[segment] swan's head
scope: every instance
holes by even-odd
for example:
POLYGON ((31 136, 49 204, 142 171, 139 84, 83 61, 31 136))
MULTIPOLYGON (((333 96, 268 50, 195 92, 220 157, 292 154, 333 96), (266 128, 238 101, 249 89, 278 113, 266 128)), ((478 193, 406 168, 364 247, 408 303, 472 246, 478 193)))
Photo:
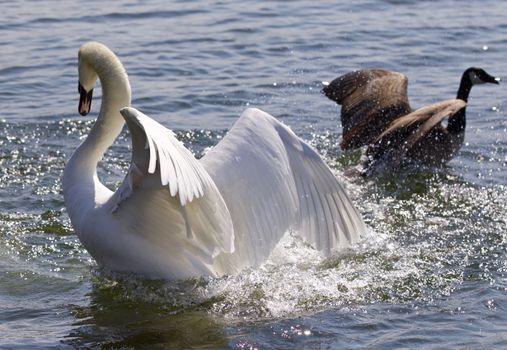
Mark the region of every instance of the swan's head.
POLYGON ((97 48, 101 48, 102 44, 94 42, 88 42, 81 46, 78 53, 78 75, 79 73, 78 90, 80 97, 78 111, 83 116, 87 115, 90 111, 93 93, 93 89, 96 83, 98 76, 96 71, 93 66, 93 59, 97 52, 97 48))
POLYGON ((480 68, 472 67, 465 70, 464 75, 468 75, 469 78, 472 84, 472 85, 476 85, 488 83, 499 84, 500 80, 501 79, 490 75, 485 71, 480 68))
POLYGON ((127 75, 123 66, 115 54, 106 46, 100 43, 91 41, 84 44, 80 48, 78 54, 78 61, 79 83, 78 88, 80 96, 79 111, 80 115, 85 115, 89 113, 91 107, 92 93, 97 80, 100 79, 104 95, 107 89, 109 100, 115 101, 122 106, 128 106, 130 102, 131 93, 127 75))

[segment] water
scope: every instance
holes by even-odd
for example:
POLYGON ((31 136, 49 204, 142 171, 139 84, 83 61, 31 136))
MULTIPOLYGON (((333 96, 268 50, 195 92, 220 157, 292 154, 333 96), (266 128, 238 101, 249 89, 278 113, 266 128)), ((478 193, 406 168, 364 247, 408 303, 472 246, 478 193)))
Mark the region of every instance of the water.
MULTIPOLYGON (((463 69, 479 65, 495 76, 505 77, 507 44, 506 5, 500 0, 472 1, 356 1, 339 4, 329 1, 207 2, 199 0, 166 2, 90 1, 76 6, 73 2, 51 1, 2 2, 0 33, 0 348, 93 348, 116 349, 140 348, 323 349, 352 348, 507 348, 507 235, 506 231, 507 121, 505 114, 505 85, 474 87, 469 103, 466 143, 456 158, 441 170, 422 169, 380 176, 374 179, 347 179, 343 170, 358 162, 359 152, 343 153, 339 148, 341 130, 337 125, 338 108, 319 93, 321 83, 356 68, 379 67, 401 71, 410 78, 409 95, 414 108, 454 96, 463 69), (77 116, 77 48, 90 38, 104 42, 118 54, 129 73, 133 90, 133 105, 172 129, 199 156, 219 141, 246 106, 256 106, 276 116, 319 149, 352 196, 373 232, 355 247, 325 260, 294 237, 286 237, 264 266, 229 277, 170 282, 146 281, 132 276, 112 275, 98 268, 75 236, 65 211, 59 183, 65 162, 89 130, 101 96, 98 88, 90 119, 77 116)), ((130 160, 129 137, 124 133, 109 151, 99 170, 103 181, 112 188, 120 182, 130 160)))

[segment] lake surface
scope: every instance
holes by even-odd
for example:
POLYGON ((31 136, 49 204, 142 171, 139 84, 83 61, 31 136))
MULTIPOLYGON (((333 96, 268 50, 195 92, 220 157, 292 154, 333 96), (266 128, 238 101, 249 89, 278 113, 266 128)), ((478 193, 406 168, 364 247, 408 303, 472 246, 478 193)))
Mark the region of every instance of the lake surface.
MULTIPOLYGON (((338 107, 319 93, 323 83, 356 68, 378 67, 404 72, 409 78, 409 95, 413 108, 454 97, 464 68, 478 65, 494 76, 506 77, 507 27, 505 2, 500 0, 472 1, 327 1, 192 1, 84 1, 9 1, 0 3, 0 349, 82 348, 144 349, 362 349, 369 348, 476 349, 507 348, 507 151, 506 84, 474 87, 469 100, 466 141, 458 156, 443 169, 411 169, 370 179, 349 179, 343 172, 358 162, 359 152, 341 152, 338 107), (145 281, 134 276, 114 275, 99 269, 74 234, 63 203, 60 181, 65 162, 87 133, 99 108, 100 88, 96 89, 92 114, 84 119, 77 114, 77 50, 82 43, 94 39, 109 45, 123 61, 131 79, 134 106, 177 132, 178 137, 199 156, 219 141, 247 106, 256 106, 276 116, 319 150, 363 213, 372 233, 356 246, 325 260, 291 235, 282 241, 266 264, 235 276, 185 281, 145 281)), ((99 169, 102 180, 113 189, 122 179, 130 161, 130 140, 125 131, 107 154, 99 169)))

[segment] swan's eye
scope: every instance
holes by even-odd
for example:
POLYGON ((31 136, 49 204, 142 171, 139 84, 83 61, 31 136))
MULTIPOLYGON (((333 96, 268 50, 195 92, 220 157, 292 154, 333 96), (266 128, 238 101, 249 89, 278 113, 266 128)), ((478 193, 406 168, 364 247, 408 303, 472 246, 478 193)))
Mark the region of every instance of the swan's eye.
POLYGON ((78 81, 78 92, 81 94, 83 91, 83 87, 82 86, 78 81))

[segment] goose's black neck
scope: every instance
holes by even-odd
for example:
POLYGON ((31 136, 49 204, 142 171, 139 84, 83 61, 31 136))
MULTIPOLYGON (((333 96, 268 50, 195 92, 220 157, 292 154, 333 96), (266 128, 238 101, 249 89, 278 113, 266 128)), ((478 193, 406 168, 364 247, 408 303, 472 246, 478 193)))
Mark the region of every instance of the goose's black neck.
POLYGON ((473 84, 467 71, 466 70, 461 79, 461 80, 457 94, 457 99, 460 99, 466 102, 468 102, 468 98, 473 84))
MULTIPOLYGON (((466 107, 464 107, 450 118, 447 127, 447 131, 453 134, 458 134, 464 132, 466 127, 466 107)), ((462 77, 458 90, 457 95, 457 99, 460 99, 468 103, 468 98, 473 84, 468 73, 466 71, 462 77)))

